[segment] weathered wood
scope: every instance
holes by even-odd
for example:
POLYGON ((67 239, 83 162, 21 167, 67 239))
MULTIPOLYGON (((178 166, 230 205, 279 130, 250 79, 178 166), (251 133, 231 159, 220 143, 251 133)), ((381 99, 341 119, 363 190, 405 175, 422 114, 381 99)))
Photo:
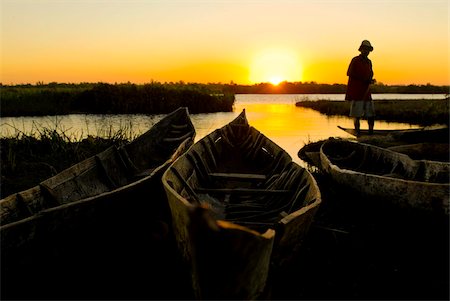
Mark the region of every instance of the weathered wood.
POLYGON ((356 137, 384 136, 388 137, 393 140, 402 141, 410 143, 428 142, 443 143, 448 143, 450 138, 449 135, 449 126, 435 127, 425 127, 413 129, 402 129, 392 130, 374 129, 372 134, 369 134, 369 131, 361 129, 358 135, 355 129, 351 128, 346 128, 339 126, 337 127, 356 137))
POLYGON ((200 187, 194 189, 195 191, 203 193, 211 193, 232 194, 285 194, 293 191, 289 190, 285 190, 267 189, 262 189, 240 188, 204 188, 200 187))
POLYGON ((450 175, 450 163, 422 160, 414 160, 406 155, 371 145, 343 139, 330 139, 323 144, 320 153, 321 169, 332 178, 335 183, 356 191, 369 199, 389 201, 401 206, 442 213, 449 215, 450 175), (355 152, 354 156, 345 160, 334 160, 338 157, 346 158, 348 154, 355 152))
POLYGON ((181 136, 177 137, 167 137, 162 139, 163 142, 179 142, 183 141, 187 138, 191 136, 192 136, 192 132, 189 132, 181 136))
POLYGON ((314 179, 309 172, 292 161, 291 157, 284 150, 254 128, 250 126, 243 111, 237 118, 223 127, 214 131, 197 142, 164 173, 162 180, 168 199, 172 216, 173 229, 179 249, 185 261, 191 266, 192 276, 192 285, 197 297, 201 299, 251 299, 264 298, 263 293, 266 288, 269 266, 277 266, 288 263, 295 255, 301 246, 321 200, 320 192, 314 179))
POLYGON ((238 180, 249 181, 259 181, 266 180, 266 175, 262 174, 254 174, 234 173, 209 173, 208 175, 211 177, 218 179, 238 180))
POLYGON ((195 137, 195 129, 190 119, 187 108, 180 108, 162 119, 146 132, 128 144, 120 147, 113 146, 100 153, 74 165, 34 187, 10 196, 0 200, 0 230, 2 259, 15 254, 16 248, 33 242, 32 240, 43 239, 56 231, 62 231, 66 228, 75 229, 98 223, 97 219, 122 216, 120 223, 126 222, 127 213, 121 212, 126 210, 136 212, 152 209, 149 214, 157 215, 162 208, 167 208, 163 199, 159 199, 160 189, 155 183, 160 184, 160 178, 167 167, 192 145, 195 137), (172 141, 170 149, 161 148, 162 141, 170 135, 173 128, 176 123, 175 129, 184 131, 182 136, 172 141), (141 176, 136 178, 136 173, 141 176))
POLYGON ((374 129, 372 134, 369 134, 369 131, 365 129, 360 129, 359 133, 353 128, 345 128, 341 126, 336 126, 340 129, 346 132, 351 135, 355 136, 374 135, 386 135, 391 134, 395 132, 400 132, 413 131, 422 130, 425 128, 413 129, 398 129, 394 130, 386 129, 374 129))

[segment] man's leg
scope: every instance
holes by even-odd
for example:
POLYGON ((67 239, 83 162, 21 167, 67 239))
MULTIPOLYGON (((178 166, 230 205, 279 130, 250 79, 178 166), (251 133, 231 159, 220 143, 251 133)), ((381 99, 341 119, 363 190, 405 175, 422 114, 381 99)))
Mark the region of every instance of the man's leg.
POLYGON ((358 136, 360 133, 360 119, 359 117, 355 117, 354 123, 354 127, 357 134, 358 136))
POLYGON ((373 134, 374 124, 375 120, 374 122, 374 117, 369 117, 368 120, 369 134, 373 134))

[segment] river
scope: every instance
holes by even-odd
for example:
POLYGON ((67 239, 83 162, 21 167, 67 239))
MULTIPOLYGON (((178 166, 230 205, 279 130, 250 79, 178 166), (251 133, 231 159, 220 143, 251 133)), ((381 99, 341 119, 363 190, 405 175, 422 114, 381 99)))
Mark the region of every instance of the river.
MULTIPOLYGON (((296 107, 295 102, 302 100, 315 100, 319 99, 344 100, 344 94, 263 94, 237 94, 233 112, 225 112, 202 114, 190 114, 196 130, 196 141, 232 120, 245 108, 250 124, 283 148, 292 156, 293 160, 303 166, 306 164, 297 156, 298 150, 306 144, 333 136, 347 138, 351 136, 336 127, 338 126, 353 127, 353 119, 343 116, 329 117, 311 109, 296 107)), ((73 141, 84 138, 90 135, 94 136, 109 137, 118 131, 122 131, 129 138, 136 137, 144 132, 163 117, 163 115, 142 115, 138 114, 126 115, 96 115, 73 114, 60 116, 20 117, 1 117, 0 132, 0 137, 16 136, 21 133, 38 136, 43 129, 55 129, 73 141)), ((442 94, 373 94, 374 99, 441 99, 446 96, 442 94)), ((416 128, 419 126, 402 123, 376 121, 375 128, 384 129, 416 128)), ((360 128, 367 128, 367 123, 363 120, 360 128)))

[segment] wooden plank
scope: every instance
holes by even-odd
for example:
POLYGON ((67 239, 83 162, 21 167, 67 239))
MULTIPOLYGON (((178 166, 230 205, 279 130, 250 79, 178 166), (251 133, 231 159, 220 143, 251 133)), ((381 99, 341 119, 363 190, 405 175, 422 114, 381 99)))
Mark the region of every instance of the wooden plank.
POLYGON ((204 188, 198 187, 200 188, 193 189, 197 192, 202 193, 213 193, 234 194, 285 194, 291 192, 291 190, 272 190, 262 189, 240 188, 204 188))
POLYGON ((179 137, 167 138, 162 138, 163 142, 179 142, 184 140, 192 135, 192 134, 193 133, 189 132, 184 135, 179 137))
POLYGON ((246 180, 251 181, 255 181, 266 180, 266 175, 260 174, 256 174, 236 173, 209 173, 208 175, 214 178, 221 179, 237 180, 241 180, 245 181, 246 180))

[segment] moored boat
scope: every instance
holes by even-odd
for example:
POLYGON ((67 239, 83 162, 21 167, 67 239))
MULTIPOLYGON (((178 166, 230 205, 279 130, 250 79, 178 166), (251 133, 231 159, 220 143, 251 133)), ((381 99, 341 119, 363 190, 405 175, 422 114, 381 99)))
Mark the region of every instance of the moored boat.
POLYGON ((316 167, 320 167, 320 149, 325 140, 320 140, 318 141, 306 144, 301 148, 300 149, 297 154, 299 158, 307 163, 312 166, 316 167))
POLYGON ((67 230, 101 225, 113 220, 118 224, 139 219, 141 212, 147 211, 148 216, 160 218, 164 215, 165 200, 158 199, 161 175, 174 160, 193 144, 195 133, 187 108, 180 108, 166 116, 146 132, 128 144, 117 146, 113 146, 98 154, 72 166, 54 176, 27 190, 16 193, 0 200, 0 224, 2 259, 19 253, 20 248, 25 248, 57 232, 62 233, 67 230))
MULTIPOLYGON (((337 127, 351 135, 356 137, 369 135, 379 135, 383 136, 391 134, 395 132, 416 131, 419 129, 392 129, 374 129, 372 133, 372 134, 369 133, 369 130, 365 129, 360 129, 359 133, 353 128, 347 128, 340 126, 337 127)), ((419 130, 423 129, 424 128, 420 128, 419 130)))
POLYGON ((228 124, 214 131, 193 145, 190 150, 175 161, 164 174, 162 179, 171 210, 174 233, 181 253, 186 262, 192 268, 192 286, 198 298, 213 299, 252 299, 264 297, 269 270, 269 266, 282 266, 295 256, 296 252, 301 246, 321 201, 320 191, 315 180, 307 170, 294 163, 288 153, 253 127, 249 125, 244 110, 239 116, 228 124))
POLYGON ((423 127, 415 129, 374 129, 372 134, 369 134, 369 130, 361 129, 359 135, 354 128, 346 128, 339 126, 337 127, 353 136, 362 138, 367 139, 372 136, 385 136, 389 139, 397 141, 402 141, 404 144, 409 143, 431 142, 436 143, 449 143, 449 126, 437 126, 423 127))
POLYGON ((449 214, 450 163, 424 160, 414 160, 406 155, 386 149, 367 144, 341 139, 330 138, 321 146, 320 154, 321 169, 331 177, 334 182, 343 187, 356 191, 361 195, 371 199, 388 201, 400 206, 418 209, 440 213, 449 214))

